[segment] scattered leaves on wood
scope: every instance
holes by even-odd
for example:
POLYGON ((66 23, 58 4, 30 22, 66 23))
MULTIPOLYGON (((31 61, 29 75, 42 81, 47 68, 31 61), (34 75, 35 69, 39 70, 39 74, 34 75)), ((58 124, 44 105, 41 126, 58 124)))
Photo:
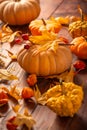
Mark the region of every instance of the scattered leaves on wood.
POLYGON ((0 69, 0 80, 18 80, 18 77, 12 74, 11 73, 9 70, 5 69, 0 69))
POLYGON ((15 37, 20 36, 21 31, 12 32, 14 31, 7 25, 9 24, 5 24, 5 26, 4 24, 0 30, 0 39, 1 43, 6 43, 4 42, 12 43, 14 41, 15 37))

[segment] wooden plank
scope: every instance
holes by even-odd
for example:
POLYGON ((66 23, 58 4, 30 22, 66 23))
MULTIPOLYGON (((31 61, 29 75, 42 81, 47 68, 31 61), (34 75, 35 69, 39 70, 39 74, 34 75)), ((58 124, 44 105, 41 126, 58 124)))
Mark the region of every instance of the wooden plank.
MULTIPOLYGON (((87 111, 86 113, 87 105, 86 106, 87 98, 87 71, 83 71, 77 75, 75 79, 75 81, 76 83, 84 86, 84 101, 81 108, 76 115, 72 118, 68 117, 69 118, 61 118, 58 116, 53 112, 46 106, 43 106, 37 105, 33 103, 23 101, 23 100, 20 102, 22 105, 20 112, 22 113, 22 112, 26 106, 31 114, 32 112, 32 115, 36 121, 36 124, 33 129, 36 130, 74 130, 72 129, 79 130, 86 130, 87 128, 87 111)), ((66 0, 46 0, 48 1, 41 0, 41 12, 39 17, 37 18, 41 18, 43 17, 45 19, 49 18, 52 14, 52 16, 59 16, 63 15, 64 16, 69 14, 70 15, 76 14, 76 16, 78 12, 77 7, 78 3, 82 3, 82 7, 85 7, 84 9, 86 9, 86 5, 87 3, 85 2, 81 2, 81 0, 76 0, 67 1, 67 3, 66 4, 66 0), (85 5, 83 4, 85 3, 85 5)), ((22 87, 27 86, 26 80, 27 74, 16 62, 14 62, 10 64, 8 68, 14 68, 12 69, 16 71, 12 72, 19 77, 19 81, 10 81, 8 85, 17 84, 19 88, 24 88, 22 87)), ((15 115, 12 109, 11 109, 13 105, 17 104, 11 101, 10 101, 8 105, 5 107, 0 109, 0 112, 3 114, 7 115, 6 117, 2 118, 0 118, 0 130, 7 130, 6 127, 6 121, 11 117, 14 115, 15 115)), ((15 46, 11 48, 9 43, 5 43, 4 45, 3 43, 3 49, 7 49, 14 53, 15 54, 19 51, 22 46, 23 45, 15 45, 15 46)), ((39 83, 39 87, 41 91, 42 92, 46 91, 46 90, 48 87, 48 81, 44 79, 40 79, 39 83)), ((61 36, 66 36, 70 41, 72 40, 68 33, 66 33, 66 28, 62 28, 64 29, 59 32, 60 37, 61 36), (65 32, 62 32, 63 31, 65 32)), ((24 26, 25 33, 27 31, 24 26)), ((23 128, 26 130, 27 130, 27 128, 23 128)), ((2 85, 1 83, 0 86, 2 85)))
POLYGON ((59 7, 63 0, 54 0, 56 1, 52 0, 48 0, 46 1, 44 0, 40 0, 41 5, 40 3, 41 8, 41 12, 38 18, 39 19, 43 18, 46 19, 47 19, 52 16, 56 9, 59 7))
POLYGON ((87 6, 87 2, 86 2, 82 0, 71 0, 66 2, 66 0, 64 0, 61 5, 61 6, 58 7, 54 14, 55 17, 62 16, 68 16, 66 15, 71 16, 80 16, 80 14, 78 10, 78 4, 80 6, 83 11, 83 12, 87 14, 87 8, 86 10, 87 6))

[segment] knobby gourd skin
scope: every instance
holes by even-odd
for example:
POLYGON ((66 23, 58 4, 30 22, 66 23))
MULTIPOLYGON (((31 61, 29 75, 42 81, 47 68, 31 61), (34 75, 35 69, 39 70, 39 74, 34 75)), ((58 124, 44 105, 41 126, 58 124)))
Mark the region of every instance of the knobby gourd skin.
POLYGON ((84 95, 83 91, 82 86, 77 85, 72 82, 67 82, 69 83, 63 82, 62 85, 57 85, 51 88, 45 93, 42 96, 38 101, 38 102, 42 103, 40 102, 44 103, 53 111, 58 115, 62 117, 63 116, 68 116, 73 117, 75 113, 77 113, 80 108, 81 107, 84 95))
POLYGON ((77 22, 72 22, 69 26, 69 31, 73 38, 83 36, 87 36, 87 21, 75 21, 77 22))
POLYGON ((21 25, 26 24, 30 22, 39 16, 40 12, 40 5, 38 0, 1 0, 0 3, 0 20, 2 20, 2 21, 11 25, 21 25))
POLYGON ((18 62, 23 69, 27 72, 31 74, 36 74, 38 76, 46 76, 50 75, 59 74, 65 71, 70 68, 72 61, 72 54, 69 48, 64 46, 58 46, 57 50, 56 51, 55 53, 52 49, 53 48, 50 48, 46 50, 42 51, 38 53, 37 54, 38 50, 38 47, 39 49, 40 45, 32 45, 28 50, 23 48, 18 54, 17 59, 18 62))

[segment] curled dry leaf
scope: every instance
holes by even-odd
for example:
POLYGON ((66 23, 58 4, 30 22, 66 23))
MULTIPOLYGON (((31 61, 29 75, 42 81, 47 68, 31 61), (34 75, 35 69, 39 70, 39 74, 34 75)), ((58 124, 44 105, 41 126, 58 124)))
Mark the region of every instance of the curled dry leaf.
POLYGON ((7 53, 8 51, 8 56, 10 57, 12 61, 16 61, 17 59, 17 55, 12 53, 12 52, 6 49, 7 53))
POLYGON ((20 31, 13 32, 11 28, 6 24, 4 25, 3 25, 0 31, 0 37, 1 43, 8 42, 10 43, 14 41, 14 39, 16 36, 20 36, 21 31, 20 33, 20 31))
POLYGON ((11 73, 9 70, 5 69, 0 69, 0 80, 18 80, 18 77, 12 74, 11 73))
POLYGON ((34 96, 37 102, 38 100, 41 96, 41 94, 40 89, 39 91, 37 84, 34 89, 34 96))
POLYGON ((28 127, 29 130, 31 130, 31 129, 36 122, 35 121, 32 117, 31 115, 25 116, 27 115, 23 115, 18 113, 13 123, 14 124, 20 126, 24 124, 28 127))
POLYGON ((18 113, 19 109, 20 109, 21 105, 17 104, 17 105, 12 107, 13 111, 16 113, 18 113))
POLYGON ((15 85, 14 86, 10 86, 10 89, 6 88, 7 87, 3 87, 1 88, 9 94, 7 95, 9 95, 18 101, 20 99, 21 99, 20 89, 16 87, 18 86, 15 85))
POLYGON ((17 113, 18 114, 14 117, 10 118, 7 122, 7 126, 8 130, 14 130, 12 129, 10 128, 15 128, 13 129, 16 130, 18 126, 21 126, 25 124, 28 128, 30 130, 31 130, 31 129, 36 122, 35 121, 32 116, 32 115, 29 114, 27 109, 25 109, 23 114, 17 113))
POLYGON ((63 73, 59 75, 48 76, 44 77, 47 79, 50 78, 51 79, 55 78, 58 79, 58 82, 61 78, 62 81, 67 82, 73 82, 75 75, 75 71, 73 66, 71 66, 70 70, 68 70, 63 73))

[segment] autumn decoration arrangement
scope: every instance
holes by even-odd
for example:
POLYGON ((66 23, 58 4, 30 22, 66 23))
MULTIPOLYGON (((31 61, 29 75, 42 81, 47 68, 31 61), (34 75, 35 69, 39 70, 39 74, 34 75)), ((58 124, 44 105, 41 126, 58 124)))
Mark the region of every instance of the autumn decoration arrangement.
MULTIPOLYGON (((51 17, 50 19, 46 20, 42 19, 38 20, 36 19, 40 12, 40 6, 38 0, 19 0, 11 1, 5 0, 0 2, 0 19, 7 24, 1 26, 0 33, 0 40, 1 46, 5 42, 10 43, 11 47, 15 46, 16 44, 23 45, 22 49, 15 55, 7 49, 8 54, 12 61, 17 61, 21 68, 23 68, 28 74, 26 81, 29 86, 24 86, 26 87, 20 88, 15 85, 8 88, 5 86, 0 87, 0 107, 1 107, 9 102, 11 97, 18 101, 22 100, 31 99, 38 104, 45 105, 48 107, 59 116, 64 117, 62 116, 69 117, 67 116, 73 117, 77 113, 81 106, 84 96, 83 86, 78 85, 74 83, 74 78, 77 73, 87 67, 85 62, 83 60, 87 60, 87 21, 83 18, 83 14, 81 9, 79 8, 82 18, 79 18, 74 21, 69 17, 59 17, 55 18, 51 17), (41 94, 38 85, 39 80, 38 79, 42 77, 47 80, 51 80, 49 88, 45 93, 41 94), (24 33, 20 31, 13 31, 8 24, 13 25, 20 25, 29 24, 28 28, 30 31, 30 35, 28 32, 24 33), (69 43, 68 39, 64 37, 60 37, 58 34, 63 27, 64 25, 72 37, 71 43, 69 43), (73 54, 77 56, 78 60, 73 63, 73 54)), ((26 108, 22 115, 19 111, 21 104, 18 102, 18 103, 15 107, 11 107, 15 114, 16 115, 7 120, 6 126, 8 130, 16 130, 20 126, 24 124, 30 129, 35 125, 35 121, 32 116, 26 108)), ((19 79, 8 70, 2 66, 0 70, 0 80, 17 80, 19 79)))

